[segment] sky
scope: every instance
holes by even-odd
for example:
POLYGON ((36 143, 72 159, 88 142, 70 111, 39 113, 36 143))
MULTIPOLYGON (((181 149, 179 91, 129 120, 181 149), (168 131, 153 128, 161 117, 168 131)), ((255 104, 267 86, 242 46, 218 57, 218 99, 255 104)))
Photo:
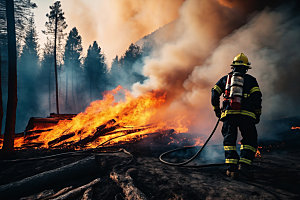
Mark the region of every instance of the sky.
MULTIPOLYGON (((52 4, 56 1, 54 0, 33 0, 37 5, 38 6, 37 8, 32 11, 34 11, 36 28, 37 28, 37 32, 39 40, 39 44, 41 45, 41 48, 43 48, 45 41, 46 43, 46 38, 45 34, 42 33, 43 30, 45 30, 45 24, 47 20, 46 14, 49 13, 50 9, 49 6, 54 5, 52 4)), ((63 0, 62 4, 62 8, 65 13, 65 15, 67 22, 68 26, 65 32, 68 33, 71 29, 72 27, 76 26, 76 22, 71 19, 68 19, 69 12, 70 10, 69 9, 65 9, 65 1, 71 1, 69 0, 63 0)), ((83 42, 84 49, 86 50, 88 46, 88 42, 89 42, 91 43, 92 42, 84 39, 83 42)))
MULTIPOLYGON (((106 56, 108 65, 116 55, 121 55, 124 53, 131 43, 134 43, 146 35, 173 21, 178 17, 180 8, 184 0, 142 0, 144 1, 131 0, 61 0, 62 8, 64 12, 68 26, 65 33, 68 33, 74 26, 78 29, 79 33, 82 37, 83 46, 85 55, 89 45, 93 44, 93 41, 97 41, 106 56)), ((37 31, 41 48, 43 48, 46 38, 42 31, 45 30, 45 23, 47 20, 46 14, 50 11, 49 6, 56 2, 53 0, 32 0, 39 6, 34 10, 35 18, 35 22, 37 27, 37 31)))

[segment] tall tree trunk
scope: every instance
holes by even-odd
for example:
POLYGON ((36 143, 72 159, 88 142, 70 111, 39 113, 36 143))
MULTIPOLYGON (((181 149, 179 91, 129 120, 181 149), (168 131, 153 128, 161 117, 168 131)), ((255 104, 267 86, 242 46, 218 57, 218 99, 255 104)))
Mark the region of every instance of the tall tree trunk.
POLYGON ((74 67, 75 63, 72 68, 72 72, 71 76, 73 77, 71 77, 72 81, 71 79, 72 89, 71 87, 72 95, 72 111, 74 114, 74 108, 76 107, 75 100, 74 85, 74 67))
POLYGON ((54 41, 55 39, 54 44, 54 58, 55 74, 56 90, 56 104, 57 114, 59 114, 59 108, 58 93, 58 81, 57 66, 56 47, 57 49, 57 31, 58 21, 58 17, 56 13, 55 20, 55 34, 54 41))
POLYGON ((2 64, 1 49, 0 50, 0 135, 2 132, 2 128, 3 112, 3 108, 2 93, 2 77, 1 79, 2 75, 2 67, 1 63, 2 64))
POLYGON ((66 92, 65 105, 65 112, 67 112, 69 107, 68 102, 68 77, 67 66, 65 70, 66 76, 66 90, 65 94, 66 92))
POLYGON ((89 83, 90 83, 89 87, 90 85, 89 90, 90 88, 90 103, 92 100, 92 84, 90 79, 89 83))
POLYGON ((49 113, 51 113, 51 69, 52 65, 49 66, 48 82, 48 86, 49 94, 48 98, 49 108, 49 113))
POLYGON ((7 152, 12 152, 14 149, 14 145, 15 125, 16 119, 17 97, 17 68, 16 45, 16 36, 15 29, 14 8, 14 4, 13 0, 6 0, 6 7, 7 27, 8 49, 8 96, 6 116, 5 132, 4 135, 3 150, 7 152))

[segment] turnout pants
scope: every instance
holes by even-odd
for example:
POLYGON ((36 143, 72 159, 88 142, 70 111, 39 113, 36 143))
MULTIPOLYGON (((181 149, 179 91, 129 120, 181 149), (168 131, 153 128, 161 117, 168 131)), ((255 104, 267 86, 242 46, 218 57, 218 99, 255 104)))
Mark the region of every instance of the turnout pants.
POLYGON ((239 162, 241 164, 251 165, 256 153, 257 147, 257 132, 254 119, 246 116, 236 115, 232 115, 234 116, 229 116, 225 118, 223 122, 222 133, 224 139, 223 143, 225 152, 225 163, 227 164, 230 171, 235 171, 238 167, 239 162), (236 150, 236 143, 238 131, 238 127, 242 137, 240 150, 241 150, 240 157, 236 150))

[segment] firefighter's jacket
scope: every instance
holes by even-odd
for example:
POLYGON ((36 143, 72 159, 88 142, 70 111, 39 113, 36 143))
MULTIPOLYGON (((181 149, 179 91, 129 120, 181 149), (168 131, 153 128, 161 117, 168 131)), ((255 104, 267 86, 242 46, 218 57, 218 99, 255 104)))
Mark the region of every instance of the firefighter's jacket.
MULTIPOLYGON (((249 74, 245 74, 244 76, 243 95, 241 103, 241 110, 235 110, 231 109, 230 104, 230 100, 227 100, 223 101, 223 105, 221 117, 221 120, 224 120, 227 116, 232 115, 244 115, 256 119, 261 115, 261 110, 262 94, 260 90, 259 86, 255 78, 249 74)), ((211 102, 213 106, 214 110, 219 109, 220 107, 220 97, 225 91, 226 83, 227 79, 227 75, 226 75, 219 80, 213 88, 212 91, 212 95, 211 102)))

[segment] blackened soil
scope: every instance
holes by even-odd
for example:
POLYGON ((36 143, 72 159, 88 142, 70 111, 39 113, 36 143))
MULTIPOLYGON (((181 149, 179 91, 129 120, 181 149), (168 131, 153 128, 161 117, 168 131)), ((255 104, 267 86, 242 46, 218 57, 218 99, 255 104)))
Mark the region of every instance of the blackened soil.
MULTIPOLYGON (((145 153, 144 155, 142 147, 126 148, 132 153, 133 157, 123 153, 110 154, 106 153, 92 152, 98 154, 97 159, 98 170, 87 177, 75 180, 68 184, 76 187, 85 184, 94 179, 100 177, 101 182, 93 188, 93 199, 124 199, 125 195, 120 185, 113 181, 109 176, 112 171, 116 171, 119 174, 126 174, 126 172, 132 177, 135 187, 145 194, 148 199, 184 199, 188 200, 193 199, 292 199, 300 199, 300 152, 299 148, 287 148, 280 146, 274 150, 262 151, 262 157, 256 159, 253 167, 254 177, 250 180, 243 177, 233 180, 225 175, 225 166, 219 166, 200 168, 178 167, 168 166, 159 162, 157 156, 159 152, 150 153, 148 149, 144 149, 145 153)), ((19 162, 6 162, 0 161, 0 186, 9 183, 46 171, 60 167, 79 160, 85 158, 85 155, 79 156, 72 156, 71 155, 56 158, 19 162)), ((17 152, 13 159, 36 157, 48 155, 62 152, 45 152, 34 150, 17 152)), ((197 161, 190 165, 198 165, 197 161)), ((52 188, 56 191, 62 188, 52 188)), ((35 194, 41 191, 34 191, 35 194)))

